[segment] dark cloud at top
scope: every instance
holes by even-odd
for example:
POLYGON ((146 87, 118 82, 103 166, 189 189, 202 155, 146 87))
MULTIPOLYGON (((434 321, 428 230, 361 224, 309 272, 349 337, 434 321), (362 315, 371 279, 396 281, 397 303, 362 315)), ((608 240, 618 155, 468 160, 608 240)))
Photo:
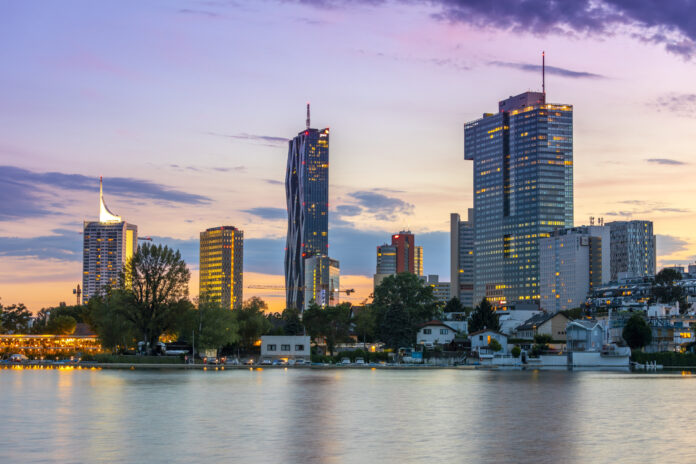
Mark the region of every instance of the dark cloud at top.
MULTIPOLYGON (((563 68, 552 66, 545 66, 545 72, 548 74, 556 75, 564 77, 573 78, 600 79, 605 78, 605 76, 588 72, 580 71, 575 71, 563 68)), ((534 64, 507 62, 494 61, 489 64, 496 66, 517 69, 523 71, 532 72, 541 74, 542 69, 541 65, 534 64)))
MULTIPOLYGON (((667 1, 645 0, 485 0, 432 0, 428 2, 438 10, 433 16, 439 20, 539 35, 610 36, 619 33, 627 34, 641 41, 663 45, 668 52, 690 59, 696 56, 696 23, 693 19, 696 14, 693 0, 671 0, 667 1)), ((339 0, 295 0, 300 3, 323 7, 352 6, 357 1, 339 0)), ((364 4, 388 4, 387 0, 360 0, 364 4)), ((401 0, 402 3, 416 3, 411 0, 401 0)))
MULTIPOLYGON (((52 235, 47 235, 36 237, 4 237, 0 236, 0 256, 23 257, 35 257, 43 259, 50 258, 71 261, 81 262, 83 257, 82 252, 82 236, 78 230, 56 229, 51 231, 52 235)), ((76 267, 76 273, 81 271, 76 267)))
POLYGON ((211 132, 207 132, 207 134, 219 137, 223 137, 238 140, 245 140, 255 142, 260 142, 267 146, 281 146, 286 145, 289 139, 282 137, 263 135, 248 134, 244 133, 236 134, 226 134, 211 132))
POLYGON ((265 182, 272 185, 284 185, 284 183, 285 182, 272 179, 264 179, 265 182))
POLYGON ((257 207, 241 211, 254 215, 263 219, 269 220, 273 220, 286 219, 287 215, 286 210, 282 208, 268 207, 257 207))
POLYGON ((673 159, 663 158, 650 158, 645 160, 649 163, 664 165, 687 165, 688 163, 681 161, 673 159))

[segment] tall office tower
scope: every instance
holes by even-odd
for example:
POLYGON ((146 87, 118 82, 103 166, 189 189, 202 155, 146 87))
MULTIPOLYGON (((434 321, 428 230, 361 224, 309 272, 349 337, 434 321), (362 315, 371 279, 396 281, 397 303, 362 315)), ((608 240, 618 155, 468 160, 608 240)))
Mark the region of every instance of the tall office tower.
POLYGON ((288 225, 285 263, 286 305, 300 310, 304 307, 305 267, 305 259, 312 256, 326 255, 328 251, 328 238, 329 134, 329 128, 319 130, 310 128, 309 103, 307 109, 307 127, 289 142, 289 148, 285 186, 287 203, 288 225))
POLYGON ((396 246, 396 272, 399 273, 407 272, 416 274, 415 261, 415 236, 409 231, 402 231, 397 234, 392 235, 392 246, 396 246))
POLYGON ((474 299, 473 295, 474 281, 474 209, 468 208, 468 221, 461 221, 460 215, 456 213, 452 213, 450 218, 451 234, 450 238, 451 244, 450 262, 451 286, 450 293, 452 297, 457 297, 465 307, 474 307, 474 299))
POLYGON ((611 236, 609 226, 582 226, 569 229, 557 229, 550 236, 539 240, 540 256, 540 308, 549 312, 556 312, 579 307, 586 299, 589 293, 595 288, 610 281, 611 236))
POLYGON ((615 281, 621 279, 656 275, 656 239, 653 233, 653 223, 649 221, 631 220, 633 221, 618 221, 607 223, 611 231, 611 279, 615 281))
POLYGON ((200 256, 199 292, 201 298, 206 297, 215 302, 219 302, 224 309, 240 309, 243 301, 243 232, 234 226, 222 226, 208 229, 200 234, 200 256))
POLYGON ((304 309, 308 309, 313 301, 321 307, 329 306, 333 306, 339 303, 340 273, 340 268, 339 261, 332 259, 325 255, 316 255, 305 259, 305 280, 304 303, 304 309))
POLYGON ((416 246, 414 253, 414 273, 418 276, 424 276, 423 269, 423 259, 424 259, 422 246, 416 246))
POLYGON ((100 207, 99 221, 84 221, 83 240, 83 291, 82 300, 85 305, 90 298, 99 294, 108 288, 116 287, 119 283, 119 277, 124 266, 137 250, 137 226, 126 222, 109 211, 104 201, 103 194, 102 178, 100 177, 99 209, 100 207))
POLYGON ((495 114, 484 114, 482 118, 465 124, 465 159, 474 161, 474 302, 486 297, 499 306, 518 307, 525 303, 539 303, 539 238, 548 236, 555 228, 573 227, 573 138, 572 105, 546 104, 546 93, 526 92, 499 102, 499 111, 495 114))
POLYGON ((396 258, 397 248, 393 245, 384 244, 377 247, 377 253, 376 272, 374 276, 374 287, 377 287, 385 277, 396 274, 396 258))

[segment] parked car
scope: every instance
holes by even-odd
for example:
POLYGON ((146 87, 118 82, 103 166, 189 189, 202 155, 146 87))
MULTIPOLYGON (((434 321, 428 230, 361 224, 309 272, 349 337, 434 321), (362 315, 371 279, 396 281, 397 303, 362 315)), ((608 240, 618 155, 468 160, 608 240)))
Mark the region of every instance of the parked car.
POLYGON ((272 365, 272 360, 269 358, 265 358, 259 363, 262 365, 272 365))
POLYGON ((351 363, 350 359, 351 358, 346 357, 342 358, 339 364, 344 365, 350 365, 351 363))
POLYGON ((241 364, 239 359, 237 358, 228 358, 225 360, 225 364, 232 365, 239 365, 241 364))
POLYGON ((303 359, 297 359, 295 360, 294 361, 294 365, 298 366, 303 365, 305 365, 310 364, 303 359))
POLYGON ((249 358, 244 361, 244 365, 254 365, 255 363, 255 362, 254 358, 249 358))
POLYGON ((364 358, 360 357, 357 357, 355 361, 355 364, 358 365, 365 365, 365 361, 364 358))
POLYGON ((288 365, 288 361, 283 359, 275 359, 272 364, 276 366, 284 366, 288 365))

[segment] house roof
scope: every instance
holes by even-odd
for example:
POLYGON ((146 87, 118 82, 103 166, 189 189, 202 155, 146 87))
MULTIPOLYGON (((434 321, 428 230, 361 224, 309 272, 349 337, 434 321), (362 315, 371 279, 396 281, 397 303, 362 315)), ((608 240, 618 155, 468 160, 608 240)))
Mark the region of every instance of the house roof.
POLYGON ((426 322, 418 326, 418 328, 422 328, 430 326, 440 326, 445 327, 456 332, 457 330, 439 320, 432 320, 427 322, 426 322))
POLYGON ((587 330, 591 330, 598 326, 603 327, 600 321, 594 320, 575 320, 568 323, 567 327, 574 325, 583 329, 587 330))
POLYGON ((519 326, 515 329, 518 331, 523 330, 531 330, 543 324, 557 316, 563 317, 567 319, 567 317, 561 313, 550 313, 542 312, 535 315, 525 321, 519 326))
POLYGON ((507 338, 508 336, 505 334, 504 333, 488 329, 484 329, 482 330, 470 333, 467 335, 470 337, 474 335, 477 335, 485 333, 494 333, 500 335, 501 335, 507 338))

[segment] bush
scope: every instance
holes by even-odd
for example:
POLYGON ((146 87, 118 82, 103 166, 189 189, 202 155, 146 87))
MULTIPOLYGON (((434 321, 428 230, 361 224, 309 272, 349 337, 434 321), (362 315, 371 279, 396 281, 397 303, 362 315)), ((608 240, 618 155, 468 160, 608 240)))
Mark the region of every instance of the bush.
POLYGON ((521 352, 521 348, 519 346, 515 346, 511 349, 511 353, 513 357, 517 358, 520 356, 521 352))

